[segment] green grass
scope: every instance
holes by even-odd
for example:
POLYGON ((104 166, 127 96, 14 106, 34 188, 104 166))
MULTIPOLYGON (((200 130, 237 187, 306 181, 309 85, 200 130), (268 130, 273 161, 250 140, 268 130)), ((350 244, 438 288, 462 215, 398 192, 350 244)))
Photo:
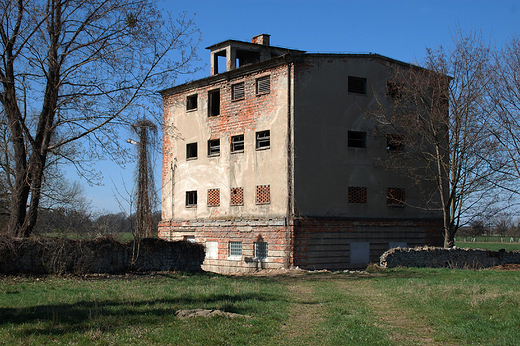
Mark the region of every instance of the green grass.
POLYGON ((0 277, 0 344, 11 345, 91 345, 277 345, 413 345, 437 342, 446 345, 520 345, 520 271, 473 271, 438 269, 394 269, 371 273, 317 273, 266 277, 248 276, 222 276, 214 274, 171 274, 147 276, 117 276, 80 278, 44 277, 0 277), (237 318, 222 317, 179 319, 174 314, 178 309, 216 309, 245 315, 237 318))
POLYGON ((458 247, 463 248, 483 249, 497 251, 501 249, 505 249, 507 251, 520 251, 520 243, 500 242, 461 242, 459 241, 454 244, 458 247))

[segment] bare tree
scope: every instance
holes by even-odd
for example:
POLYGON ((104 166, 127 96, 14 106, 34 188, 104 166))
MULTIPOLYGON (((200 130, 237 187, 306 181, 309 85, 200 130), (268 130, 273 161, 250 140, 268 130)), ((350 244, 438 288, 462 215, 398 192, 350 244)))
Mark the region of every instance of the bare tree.
POLYGON ((146 112, 153 114, 155 107, 150 101, 157 97, 156 90, 172 83, 178 73, 190 73, 190 61, 196 58, 195 51, 199 35, 194 23, 181 15, 176 21, 169 17, 163 18, 153 0, 1 0, 0 4, 0 29, 1 53, 0 79, 3 89, 0 98, 3 107, 2 120, 6 123, 9 134, 8 149, 11 156, 9 163, 12 178, 9 229, 10 234, 24 238, 30 235, 36 222, 46 170, 50 162, 74 164, 80 173, 88 173, 88 162, 107 153, 113 161, 121 162, 124 151, 119 145, 118 126, 135 123, 135 114, 146 112))
POLYGON ((486 87, 490 82, 490 50, 479 32, 472 31, 465 36, 460 29, 454 37, 453 47, 449 49, 428 50, 424 68, 413 66, 398 68, 389 84, 388 96, 392 101, 389 106, 382 101, 377 115, 381 128, 398 140, 403 149, 393 152, 385 163, 391 168, 399 170, 413 179, 422 191, 428 208, 442 211, 444 230, 444 247, 453 247, 456 230, 462 225, 472 221, 473 217, 482 213, 482 208, 489 208, 496 200, 497 188, 507 179, 500 170, 504 164, 502 155, 497 155, 500 146, 489 130, 486 87))

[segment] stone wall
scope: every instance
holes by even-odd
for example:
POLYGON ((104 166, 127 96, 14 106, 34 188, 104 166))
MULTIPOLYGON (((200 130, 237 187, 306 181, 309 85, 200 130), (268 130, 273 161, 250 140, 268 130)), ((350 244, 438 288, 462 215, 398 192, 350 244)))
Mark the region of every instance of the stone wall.
POLYGON ((68 273, 80 274, 91 273, 120 273, 132 271, 200 271, 204 256, 204 246, 183 241, 175 242, 169 242, 159 239, 144 239, 140 242, 119 243, 112 237, 107 236, 90 240, 48 239, 18 239, 6 238, 0 239, 0 273, 7 274, 17 274, 28 273, 35 274, 68 273))
POLYGON ((486 268, 504 264, 520 264, 520 251, 514 251, 508 252, 502 251, 494 251, 478 249, 460 248, 453 248, 449 249, 433 247, 417 247, 415 248, 396 248, 386 251, 380 258, 380 265, 387 268, 404 267, 419 267, 442 268, 475 269, 486 268))

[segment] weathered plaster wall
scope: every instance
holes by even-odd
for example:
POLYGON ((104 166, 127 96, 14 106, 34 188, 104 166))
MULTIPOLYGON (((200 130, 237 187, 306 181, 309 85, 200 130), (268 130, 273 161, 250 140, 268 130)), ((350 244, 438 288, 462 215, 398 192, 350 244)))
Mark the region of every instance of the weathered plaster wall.
POLYGON ((374 117, 370 112, 377 109, 377 99, 387 103, 386 90, 391 71, 391 63, 375 58, 331 55, 319 56, 310 55, 305 57, 302 63, 296 64, 294 97, 295 105, 295 206, 300 215, 354 218, 425 219, 433 219, 443 217, 438 211, 431 211, 410 206, 424 206, 425 202, 421 193, 411 180, 405 179, 398 172, 384 169, 380 160, 391 154, 386 151, 386 133, 379 133, 376 129, 374 117), (386 188, 404 188, 407 207, 386 206, 386 188), (367 204, 348 204, 348 186, 367 187, 367 204), (366 96, 348 92, 348 76, 367 78, 366 96), (366 132, 366 148, 348 148, 348 130, 366 132))
POLYGON ((442 268, 475 269, 486 268, 504 264, 520 264, 520 251, 512 251, 510 252, 463 248, 453 248, 447 249, 443 248, 421 247, 415 248, 398 248, 392 249, 384 253, 380 258, 380 265, 387 268, 404 267, 419 267, 442 268))

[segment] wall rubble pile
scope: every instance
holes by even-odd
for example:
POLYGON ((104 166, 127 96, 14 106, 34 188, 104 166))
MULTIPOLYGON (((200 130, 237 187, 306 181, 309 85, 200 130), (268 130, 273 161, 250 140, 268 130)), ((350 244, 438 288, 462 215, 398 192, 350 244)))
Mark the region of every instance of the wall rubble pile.
POLYGON ((479 249, 461 248, 456 247, 447 249, 443 248, 424 246, 426 247, 406 248, 394 248, 387 251, 380 257, 380 265, 385 268, 406 267, 452 268, 463 269, 478 269, 491 267, 504 264, 520 264, 520 251, 513 251, 507 252, 503 250, 495 251, 479 249))

